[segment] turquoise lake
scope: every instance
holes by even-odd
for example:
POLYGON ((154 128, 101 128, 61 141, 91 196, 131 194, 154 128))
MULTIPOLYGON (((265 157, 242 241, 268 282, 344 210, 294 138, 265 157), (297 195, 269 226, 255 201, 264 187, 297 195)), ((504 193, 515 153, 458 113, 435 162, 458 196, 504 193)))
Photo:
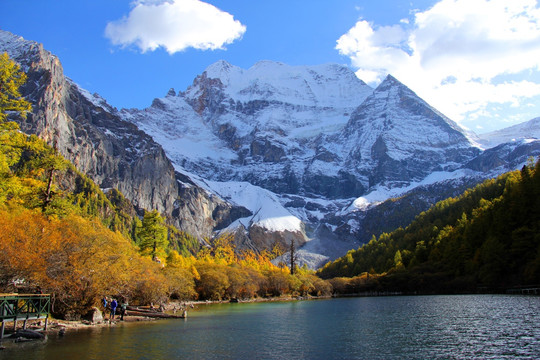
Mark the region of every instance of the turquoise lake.
POLYGON ((5 349, 0 352, 0 359, 472 359, 540 359, 540 297, 530 296, 480 295, 458 296, 418 296, 347 298, 304 301, 201 305, 184 320, 164 320, 142 323, 128 323, 110 327, 69 331, 63 337, 51 336, 45 341, 20 344, 4 343, 5 349))

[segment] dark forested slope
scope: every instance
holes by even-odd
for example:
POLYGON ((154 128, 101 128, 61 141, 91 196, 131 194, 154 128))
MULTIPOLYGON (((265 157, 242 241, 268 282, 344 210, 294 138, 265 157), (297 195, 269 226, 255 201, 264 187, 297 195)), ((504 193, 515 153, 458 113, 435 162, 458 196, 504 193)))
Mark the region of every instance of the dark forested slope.
POLYGON ((418 215, 414 221, 404 229, 400 228, 388 234, 384 233, 377 240, 374 236, 369 243, 328 264, 318 272, 322 278, 357 277, 365 273, 386 275, 381 277, 364 274, 363 286, 349 287, 344 291, 380 289, 384 290, 434 292, 452 292, 475 291, 479 289, 503 289, 540 283, 540 160, 535 166, 532 161, 520 171, 509 172, 495 179, 488 180, 456 198, 450 198, 438 203, 429 210, 418 215))

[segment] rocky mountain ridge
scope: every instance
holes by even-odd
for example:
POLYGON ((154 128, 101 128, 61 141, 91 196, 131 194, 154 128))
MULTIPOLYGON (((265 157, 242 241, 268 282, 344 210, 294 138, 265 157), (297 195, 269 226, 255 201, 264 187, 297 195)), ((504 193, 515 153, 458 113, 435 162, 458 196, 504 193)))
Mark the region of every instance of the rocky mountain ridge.
POLYGON ((478 136, 477 141, 486 149, 492 148, 504 143, 518 142, 522 140, 532 141, 540 139, 540 116, 529 121, 485 134, 478 136))
POLYGON ((16 119, 24 132, 37 135, 55 147, 81 171, 85 173, 103 189, 117 188, 132 202, 140 214, 145 210, 157 209, 180 229, 200 237, 211 236, 214 228, 233 221, 232 214, 237 212, 242 215, 249 213, 246 209, 238 209, 201 189, 177 173, 160 145, 130 122, 124 121, 116 115, 116 111, 100 97, 91 95, 65 76, 59 59, 44 49, 42 45, 0 30, 0 52, 7 52, 13 60, 19 63, 28 76, 27 82, 21 90, 24 97, 32 103, 33 109, 25 120, 16 119))

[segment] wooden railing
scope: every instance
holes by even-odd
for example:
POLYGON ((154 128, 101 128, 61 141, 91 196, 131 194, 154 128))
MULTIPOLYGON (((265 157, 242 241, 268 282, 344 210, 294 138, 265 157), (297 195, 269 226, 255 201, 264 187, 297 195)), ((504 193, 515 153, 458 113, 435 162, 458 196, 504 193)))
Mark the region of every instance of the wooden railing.
POLYGON ((27 321, 37 319, 45 319, 45 329, 46 331, 51 304, 51 296, 48 294, 0 294, 0 318, 1 322, 0 337, 3 339, 6 322, 13 321, 14 323, 14 332, 17 326, 17 321, 24 320, 23 329, 26 329, 27 321))
POLYGON ((516 287, 509 289, 507 289, 506 292, 507 294, 511 294, 532 295, 540 295, 540 285, 535 285, 533 286, 520 287, 516 287))

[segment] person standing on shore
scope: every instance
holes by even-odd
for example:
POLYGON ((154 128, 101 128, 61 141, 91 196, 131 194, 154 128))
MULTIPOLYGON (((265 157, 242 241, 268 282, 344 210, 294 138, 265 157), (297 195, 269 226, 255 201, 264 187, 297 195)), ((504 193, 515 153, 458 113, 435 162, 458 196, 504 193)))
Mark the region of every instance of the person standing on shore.
POLYGON ((120 320, 122 321, 124 320, 124 316, 128 305, 128 303, 126 299, 125 302, 124 300, 120 306, 120 313, 121 317, 120 320))
POLYGON ((105 316, 107 312, 107 298, 108 297, 104 296, 101 301, 102 302, 103 310, 103 315, 105 318, 105 316))
POLYGON ((114 319, 117 306, 118 306, 116 299, 112 299, 110 306, 110 320, 114 319))

